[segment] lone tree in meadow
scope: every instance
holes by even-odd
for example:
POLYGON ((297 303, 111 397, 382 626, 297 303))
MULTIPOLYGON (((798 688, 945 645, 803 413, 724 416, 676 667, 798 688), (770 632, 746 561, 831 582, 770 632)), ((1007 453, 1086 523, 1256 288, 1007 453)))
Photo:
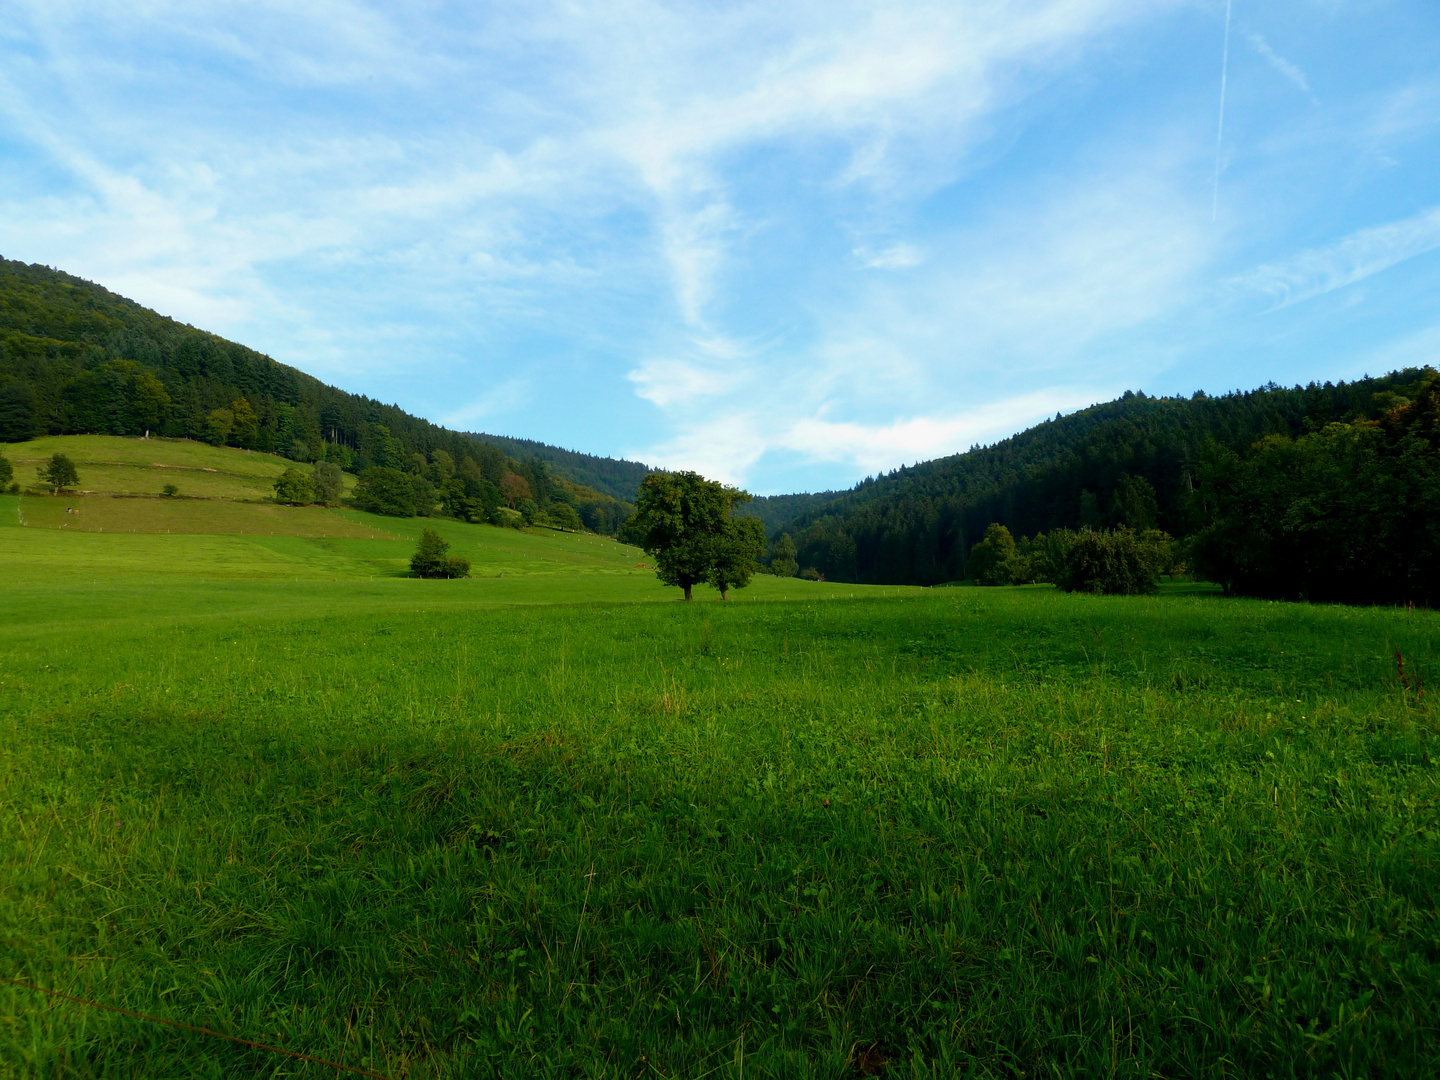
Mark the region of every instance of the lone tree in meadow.
POLYGON ((427 528, 423 531, 418 548, 411 560, 412 572, 416 577, 438 579, 468 577, 470 573, 470 561, 459 557, 447 557, 449 543, 433 530, 427 528))
MULTIPOLYGON (((732 503, 750 498, 746 493, 707 479, 692 471, 672 473, 651 473, 642 481, 635 513, 627 524, 627 533, 638 538, 643 549, 656 559, 657 575, 663 583, 683 588, 685 601, 691 600, 693 585, 713 579, 718 559, 723 553, 728 560, 734 552, 725 541, 732 503)), ((725 586, 738 585, 735 567, 726 571, 725 586)))
POLYGON ((78 486, 79 479, 74 462, 67 456, 57 451, 46 465, 37 467, 37 472, 41 481, 51 488, 53 493, 64 489, 78 486))
POLYGON ((308 505, 315 501, 315 486, 311 476, 294 467, 287 467, 274 483, 275 498, 277 502, 295 505, 308 505))

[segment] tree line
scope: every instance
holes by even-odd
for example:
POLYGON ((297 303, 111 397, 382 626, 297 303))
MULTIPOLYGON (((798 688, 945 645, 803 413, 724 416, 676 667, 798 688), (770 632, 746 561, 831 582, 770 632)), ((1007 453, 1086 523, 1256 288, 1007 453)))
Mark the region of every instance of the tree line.
MULTIPOLYGON (((1216 577, 1235 591, 1256 594, 1331 596, 1312 569, 1303 581, 1236 561, 1235 546, 1263 535, 1276 560, 1312 546, 1290 523, 1306 520, 1306 530, 1321 536, 1316 509, 1354 523, 1349 547, 1335 543, 1318 565, 1375 565, 1374 558, 1414 568, 1435 520, 1425 478, 1436 466, 1432 444, 1420 435, 1435 377, 1433 369, 1406 369, 1383 377, 1289 388, 1274 386, 1216 397, 1158 398, 1135 394, 1039 425, 1000 443, 868 479, 851 490, 769 531, 774 543, 785 533, 794 537, 799 567, 832 580, 884 584, 933 584, 975 577, 969 556, 993 523, 1022 539, 1064 532, 1160 531, 1179 540, 1210 538, 1193 550, 1193 568, 1216 577), (1359 492, 1342 493, 1344 469, 1362 468, 1380 477, 1389 502, 1356 508, 1359 492), (1275 477, 1303 462, 1308 479, 1293 491, 1275 477), (1276 519, 1269 508, 1287 491, 1289 516, 1276 519), (1249 521, 1258 532, 1243 533, 1239 520, 1249 521), (1380 536, 1366 522, 1387 522, 1380 536), (1354 456, 1340 466, 1342 446, 1354 456)), ((1344 596, 1397 596, 1393 572, 1385 588, 1347 587, 1344 596)), ((1420 603, 1422 572, 1405 570, 1406 587, 1420 603)))

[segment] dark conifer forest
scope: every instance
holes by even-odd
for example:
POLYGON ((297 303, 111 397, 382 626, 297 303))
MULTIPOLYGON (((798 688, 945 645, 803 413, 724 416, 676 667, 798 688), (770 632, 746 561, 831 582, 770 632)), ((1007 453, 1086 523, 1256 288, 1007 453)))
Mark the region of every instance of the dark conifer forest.
POLYGON ((1191 541, 1196 569, 1230 589, 1252 595, 1373 602, 1440 601, 1434 568, 1440 561, 1440 376, 1427 367, 1352 382, 1288 388, 1276 386, 1212 397, 1158 398, 1135 394, 1055 419, 985 448, 892 471, 813 507, 769 531, 793 536, 800 563, 838 581, 887 584, 935 584, 968 578, 967 555, 992 523, 1004 524, 1016 538, 1066 529, 1156 529, 1191 541))

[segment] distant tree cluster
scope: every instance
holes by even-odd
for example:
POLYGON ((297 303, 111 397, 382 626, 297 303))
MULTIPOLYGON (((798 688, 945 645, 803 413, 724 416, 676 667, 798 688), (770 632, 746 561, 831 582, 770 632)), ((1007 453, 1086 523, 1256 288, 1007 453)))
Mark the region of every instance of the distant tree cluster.
POLYGON ((765 548, 764 529, 758 518, 732 516, 732 507, 749 499, 748 493, 705 478, 692 471, 650 474, 642 482, 633 518, 626 523, 626 533, 656 560, 657 575, 663 583, 682 588, 686 602, 691 600, 693 586, 705 581, 714 586, 726 601, 730 589, 748 586, 765 548))
MULTIPOLYGON (((634 507, 615 493, 633 492, 645 466, 596 458, 521 440, 501 440, 444 430, 390 405, 338 390, 242 346, 163 317, 95 285, 48 268, 0 259, 0 442, 23 441, 44 433, 182 437, 288 457, 315 482, 323 465, 361 476, 379 469, 355 494, 379 512, 591 531, 614 536, 634 507), (544 454, 571 471, 569 478, 555 475, 544 454), (406 498, 393 474, 401 474, 412 491, 406 498), (575 481, 580 473, 604 490, 575 481), (515 452, 509 457, 496 440, 515 452)), ((306 501, 304 484, 291 478, 280 500, 306 501)), ((313 501, 332 502, 341 496, 317 488, 313 501)))
POLYGON ((1125 526, 1111 530, 1059 529, 1017 542, 1005 526, 994 522, 987 528, 984 539, 973 547, 968 561, 975 583, 987 586, 1049 582, 1065 591, 1131 595, 1153 591, 1160 574, 1172 574, 1184 567, 1177 563, 1172 537, 1154 528, 1139 533, 1125 526))
POLYGON ((285 469, 274 483, 275 501, 292 505, 337 505, 343 495, 343 477, 341 471, 332 464, 323 461, 315 463, 313 470, 308 471, 292 466, 285 469))
POLYGON ((1234 593, 1280 599, 1432 605, 1440 603, 1440 374, 1430 373, 1409 397, 1390 395, 1379 418, 1327 423, 1295 438, 1278 433, 1259 440, 1243 454, 1219 445, 1209 446, 1200 466, 1192 552, 1197 571, 1234 593))

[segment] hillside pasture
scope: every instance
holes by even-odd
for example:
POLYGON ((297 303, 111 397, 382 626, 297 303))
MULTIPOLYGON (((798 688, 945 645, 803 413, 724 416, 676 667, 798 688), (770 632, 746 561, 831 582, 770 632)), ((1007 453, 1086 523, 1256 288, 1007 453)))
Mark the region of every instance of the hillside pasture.
POLYGON ((27 527, 87 532, 153 534, 250 535, 383 539, 399 539, 372 516, 348 517, 322 506, 295 507, 272 503, 247 503, 221 499, 192 500, 180 498, 63 494, 24 497, 17 508, 18 517, 27 527))
MULTIPOLYGON (((14 464, 16 480, 25 488, 39 485, 36 472, 56 452, 69 456, 75 462, 80 478, 80 491, 125 495, 159 495, 166 484, 174 484, 183 496, 253 501, 271 499, 275 479, 295 462, 273 455, 210 445, 186 439, 134 438, 94 435, 51 436, 5 445, 1 451, 14 464)), ((346 474, 346 489, 353 487, 355 478, 346 474)))

